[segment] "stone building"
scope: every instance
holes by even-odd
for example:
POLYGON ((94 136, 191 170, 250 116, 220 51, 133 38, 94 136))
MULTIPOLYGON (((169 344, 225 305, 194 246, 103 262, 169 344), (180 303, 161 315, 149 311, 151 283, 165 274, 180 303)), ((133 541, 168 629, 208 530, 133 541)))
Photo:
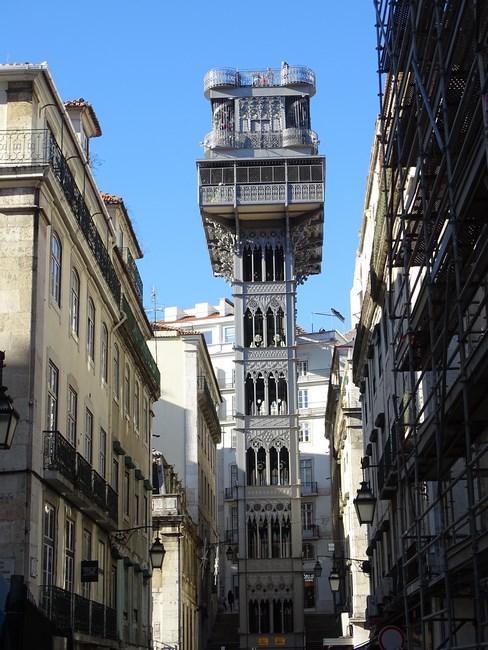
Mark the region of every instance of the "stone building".
MULTIPOLYGON (((164 546, 174 550, 168 553, 161 573, 154 574, 153 595, 155 605, 153 619, 156 641, 187 650, 197 650, 206 646, 211 624, 217 609, 217 595, 214 566, 211 556, 215 549, 220 548, 217 527, 217 467, 216 448, 221 440, 221 430, 217 412, 221 396, 203 335, 199 333, 153 324, 154 335, 149 344, 161 372, 161 397, 154 406, 154 433, 153 446, 156 452, 162 453, 168 464, 157 462, 156 466, 163 476, 177 476, 182 489, 176 496, 159 492, 155 496, 153 510, 154 524, 161 533, 164 546)), ((161 480, 162 487, 168 491, 168 484, 161 480)))
POLYGON ((110 647, 147 648, 151 639, 150 567, 149 560, 151 504, 151 407, 159 395, 159 372, 145 342, 152 334, 142 306, 142 284, 134 261, 142 255, 122 200, 99 192, 90 168, 90 138, 102 135, 93 107, 82 99, 63 104, 46 64, 0 65, 0 261, 3 281, 0 293, 0 349, 7 351, 4 377, 21 418, 12 449, 0 451, 0 554, 2 572, 11 585, 4 631, 14 648, 49 647, 54 637, 58 648, 110 647), (21 625, 16 627, 14 611, 21 611, 21 625), (115 531, 132 528, 130 534, 115 531))

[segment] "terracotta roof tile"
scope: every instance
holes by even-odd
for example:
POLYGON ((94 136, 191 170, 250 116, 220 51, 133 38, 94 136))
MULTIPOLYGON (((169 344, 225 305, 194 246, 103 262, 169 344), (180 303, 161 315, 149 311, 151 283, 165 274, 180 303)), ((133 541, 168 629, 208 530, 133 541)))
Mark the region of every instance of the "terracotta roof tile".
POLYGON ((98 137, 102 135, 102 131, 99 122, 92 105, 83 98, 80 98, 75 100, 71 100, 64 102, 65 107, 68 108, 74 107, 77 108, 86 108, 90 114, 90 116, 94 124, 96 132, 94 137, 98 137))

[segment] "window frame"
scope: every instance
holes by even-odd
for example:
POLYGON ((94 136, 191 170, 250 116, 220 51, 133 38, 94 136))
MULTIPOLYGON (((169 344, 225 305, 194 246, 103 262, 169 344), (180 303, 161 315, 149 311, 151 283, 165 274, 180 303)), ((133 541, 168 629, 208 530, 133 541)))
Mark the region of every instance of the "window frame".
POLYGON ((47 393, 46 414, 46 429, 49 431, 57 431, 58 427, 58 410, 59 388, 59 370, 58 368, 51 359, 49 359, 48 368, 47 393))
POLYGON ((50 280, 50 293, 52 298, 57 306, 61 307, 61 291, 62 269, 62 247, 60 238, 56 231, 53 231, 51 238, 51 257, 50 280))
POLYGON ((90 361, 93 365, 95 361, 95 326, 96 312, 95 305, 93 299, 89 296, 87 306, 87 352, 89 363, 90 361))
POLYGON ((77 270, 73 265, 71 272, 70 297, 70 309, 69 313, 70 319, 70 330, 73 335, 77 337, 79 336, 80 299, 80 277, 77 270))

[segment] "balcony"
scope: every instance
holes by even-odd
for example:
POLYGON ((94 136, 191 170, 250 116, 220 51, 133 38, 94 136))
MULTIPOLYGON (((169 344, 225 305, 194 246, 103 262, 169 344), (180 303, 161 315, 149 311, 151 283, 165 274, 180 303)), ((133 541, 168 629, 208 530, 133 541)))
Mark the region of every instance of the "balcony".
POLYGON ((138 297, 142 306, 143 303, 143 283, 138 269, 135 261, 133 257, 130 252, 129 248, 125 247, 121 251, 123 259, 126 265, 128 273, 138 297))
POLYGON ((56 624, 57 629, 67 633, 75 632, 103 639, 117 640, 116 611, 104 605, 57 587, 51 586, 40 586, 40 609, 48 619, 56 624))
POLYGON ((255 132, 247 131, 223 130, 213 130, 204 137, 203 144, 205 152, 213 150, 224 149, 279 149, 284 148, 307 147, 312 155, 317 155, 319 142, 317 133, 309 128, 288 128, 281 131, 259 131, 255 132))
POLYGON ((315 524, 308 524, 306 525, 302 525, 302 539, 315 539, 319 538, 319 526, 315 524))
POLYGON ((206 378, 202 375, 200 375, 197 380, 198 386, 198 399, 199 405, 205 417, 208 421, 210 432, 212 436, 218 435, 218 442, 220 442, 221 430, 219 418, 206 378))
POLYGON ((51 166, 54 174, 59 182, 68 204, 81 230, 111 293, 117 305, 120 304, 121 290, 121 285, 106 247, 96 227, 84 198, 84 193, 79 190, 67 161, 49 129, 43 130, 18 130, 0 131, 0 174, 3 167, 51 166))
POLYGON ((398 473, 397 466, 396 441, 396 436, 393 431, 388 438, 384 447, 383 454, 378 464, 377 474, 379 498, 383 500, 389 500, 396 493, 398 473))
POLYGON ((268 68, 262 71, 254 71, 238 70, 235 68, 226 68, 212 69, 205 75, 204 82, 204 94, 209 99, 211 90, 216 88, 263 87, 282 87, 300 85, 304 85, 309 86, 309 92, 312 97, 315 93, 315 88, 316 82, 315 73, 308 67, 297 65, 287 65, 277 69, 268 68))
POLYGON ((301 495, 303 496, 307 496, 314 495, 318 494, 318 486, 316 481, 313 481, 309 482, 302 482, 301 485, 301 495))
POLYGON ((225 488, 224 496, 225 500, 236 500, 237 498, 237 486, 233 486, 235 487, 225 488))
POLYGON ((115 528, 118 523, 118 495, 92 467, 88 461, 57 431, 44 431, 44 478, 52 487, 85 512, 89 512, 99 523, 110 529, 115 528))

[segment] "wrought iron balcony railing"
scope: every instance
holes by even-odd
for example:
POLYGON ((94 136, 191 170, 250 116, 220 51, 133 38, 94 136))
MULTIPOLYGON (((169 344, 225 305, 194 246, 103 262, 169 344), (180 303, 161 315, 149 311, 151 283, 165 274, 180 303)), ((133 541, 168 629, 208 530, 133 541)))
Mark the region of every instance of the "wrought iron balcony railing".
POLYGON ((76 449, 57 431, 44 431, 44 468, 48 470, 56 471, 73 483, 75 482, 76 474, 76 449))
POLYGON ((138 269, 135 261, 127 247, 122 248, 122 256, 126 264, 129 276, 133 284, 141 304, 143 303, 143 283, 138 269))
POLYGON ((200 375, 197 380, 199 396, 203 396, 203 400, 204 408, 206 408, 210 414, 215 428, 220 431, 220 423, 217 411, 208 386, 206 379, 203 375, 200 375))
POLYGON ((147 377, 151 385, 152 390, 159 395, 160 387, 160 372, 143 336, 135 317, 125 297, 124 296, 122 309, 126 315, 126 319, 122 326, 125 333, 128 334, 127 342, 131 344, 134 353, 134 358, 142 374, 147 377))
POLYGON ((102 511, 106 512, 109 518, 118 524, 118 495, 106 482, 104 478, 94 470, 90 464, 81 454, 77 453, 75 449, 62 435, 59 431, 44 431, 44 469, 50 472, 58 473, 73 485, 73 490, 77 489, 85 496, 87 501, 95 503, 102 511))
POLYGON ((237 486, 233 486, 235 487, 225 488, 225 500, 233 500, 237 499, 237 486))
POLYGON ((279 69, 274 69, 268 68, 263 71, 254 71, 238 70, 234 68, 226 68, 212 69, 205 75, 204 82, 204 92, 206 93, 213 88, 226 87, 275 87, 293 85, 309 85, 314 93, 316 81, 314 72, 308 67, 297 65, 289 65, 285 64, 279 69))
POLYGON ((208 206, 214 204, 243 205, 301 203, 322 202, 324 198, 324 188, 323 183, 318 183, 256 184, 229 186, 200 186, 200 206, 208 206))
POLYGON ((302 482, 301 485, 301 492, 302 496, 306 496, 313 495, 318 493, 318 486, 316 481, 313 481, 309 482, 302 482))
POLYGON ((103 639, 104 638, 117 640, 116 610, 63 589, 53 586, 44 586, 40 586, 40 607, 45 616, 51 621, 55 622, 58 629, 67 632, 73 631, 103 639))
POLYGON ((204 151, 216 149, 262 149, 304 146, 311 147, 313 156, 317 154, 319 141, 316 133, 310 129, 302 128, 288 128, 281 131, 263 131, 259 132, 224 130, 214 130, 206 135, 203 141, 204 151))
POLYGON ((314 539, 319 537, 319 526, 315 524, 305 524, 307 525, 302 525, 302 539, 314 539))

